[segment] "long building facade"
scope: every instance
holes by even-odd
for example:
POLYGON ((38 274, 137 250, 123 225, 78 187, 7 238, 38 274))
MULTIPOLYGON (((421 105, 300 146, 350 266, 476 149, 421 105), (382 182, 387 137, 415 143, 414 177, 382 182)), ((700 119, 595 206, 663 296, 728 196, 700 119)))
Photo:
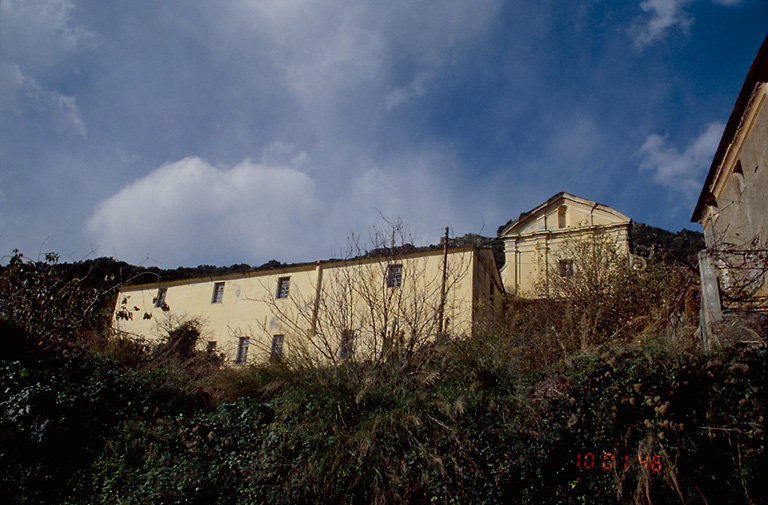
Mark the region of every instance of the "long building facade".
POLYGON ((198 320, 202 328, 201 345, 221 353, 231 362, 239 363, 301 358, 324 362, 383 359, 389 353, 413 353, 442 333, 455 336, 470 335, 481 311, 501 311, 503 287, 491 250, 472 246, 424 249, 343 260, 329 260, 204 278, 128 286, 120 290, 112 323, 117 331, 158 341, 168 328, 190 319, 198 320))

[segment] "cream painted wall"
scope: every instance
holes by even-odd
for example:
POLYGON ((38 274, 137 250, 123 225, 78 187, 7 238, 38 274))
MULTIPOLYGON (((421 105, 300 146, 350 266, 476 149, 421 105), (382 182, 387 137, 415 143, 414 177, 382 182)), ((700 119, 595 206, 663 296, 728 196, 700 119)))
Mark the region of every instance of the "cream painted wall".
POLYGON ((216 349, 230 359, 235 357, 239 336, 247 336, 251 338, 248 354, 249 359, 268 359, 273 335, 283 331, 273 315, 272 305, 291 314, 297 310, 291 300, 300 297, 312 298, 315 290, 318 266, 306 266, 209 278, 123 288, 118 297, 116 311, 120 310, 123 300, 127 299, 126 307, 132 312, 133 318, 129 321, 114 319, 114 327, 119 331, 142 336, 150 340, 158 340, 163 325, 188 318, 199 318, 203 326, 202 340, 216 342, 216 349), (290 299, 276 299, 277 282, 280 277, 290 277, 290 299), (154 306, 153 300, 162 286, 167 289, 165 302, 171 310, 166 311, 154 306), (216 282, 225 282, 222 303, 212 303, 213 288, 216 282), (151 319, 144 319, 144 313, 151 315, 151 319))
MULTIPOLYGON (((216 342, 216 348, 230 360, 235 360, 239 337, 250 337, 248 361, 268 361, 270 354, 273 335, 284 335, 283 354, 303 354, 315 358, 330 360, 337 359, 343 328, 354 330, 355 357, 362 359, 381 351, 382 338, 394 330, 411 335, 414 328, 430 339, 437 333, 436 320, 442 282, 443 250, 428 250, 387 258, 380 257, 345 261, 327 261, 314 264, 228 275, 218 277, 130 287, 121 290, 115 310, 115 316, 122 309, 129 309, 133 316, 130 321, 114 317, 114 329, 154 340, 160 339, 159 325, 196 316, 203 324, 203 341, 216 342), (386 286, 387 265, 402 265, 402 286, 394 288, 386 286), (284 299, 276 298, 278 279, 290 277, 289 297, 284 299), (167 289, 165 301, 170 310, 164 311, 152 303, 161 287, 167 289), (222 303, 212 303, 214 284, 225 282, 222 303), (392 326, 396 319, 400 327, 392 326)), ((444 314, 446 329, 451 335, 469 335, 472 330, 474 307, 480 300, 490 300, 490 284, 494 281, 497 294, 503 288, 491 251, 472 247, 449 248, 446 304, 444 314)), ((501 310, 501 296, 495 296, 494 305, 501 310)))
POLYGON ((733 140, 723 164, 713 185, 712 195, 714 199, 713 204, 708 206, 704 217, 701 221, 708 247, 715 247, 726 243, 741 248, 746 248, 755 241, 755 247, 767 247, 768 241, 768 161, 768 83, 763 83, 758 90, 741 128, 733 140), (741 167, 741 173, 737 173, 737 167, 741 167))
POLYGON ((506 292, 518 296, 531 298, 541 295, 540 291, 547 273, 557 273, 559 269, 559 259, 567 259, 568 245, 591 237, 598 233, 605 233, 614 241, 621 252, 629 254, 629 230, 631 223, 629 218, 609 207, 565 193, 560 193, 523 216, 504 230, 502 237, 505 244, 505 264, 501 273, 506 292))
POLYGON ((740 126, 732 139, 721 164, 712 183, 708 203, 700 219, 703 229, 707 246, 716 252, 721 287, 727 290, 739 286, 749 286, 741 294, 751 293, 755 300, 768 298, 768 285, 765 281, 764 263, 755 254, 749 258, 741 254, 728 254, 729 249, 743 250, 768 249, 768 156, 768 83, 762 83, 757 88, 741 121, 740 126))

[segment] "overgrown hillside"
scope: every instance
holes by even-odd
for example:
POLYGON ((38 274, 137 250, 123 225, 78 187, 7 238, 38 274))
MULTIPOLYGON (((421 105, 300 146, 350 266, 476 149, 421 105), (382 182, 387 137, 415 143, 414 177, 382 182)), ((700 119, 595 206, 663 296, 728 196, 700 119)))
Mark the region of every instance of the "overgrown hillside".
POLYGON ((504 318, 488 317, 473 339, 449 339, 413 356, 399 356, 376 367, 352 361, 336 368, 296 362, 225 369, 217 355, 193 351, 198 331, 193 321, 174 329, 156 346, 103 334, 92 302, 105 292, 62 277, 50 264, 33 264, 16 256, 0 274, 0 334, 5 346, 0 358, 0 503, 138 504, 369 503, 509 503, 532 504, 591 503, 765 503, 758 480, 764 472, 766 348, 729 347, 707 355, 698 352, 692 328, 676 317, 680 270, 656 269, 619 271, 606 280, 599 308, 588 298, 542 303, 511 301, 504 318))
POLYGON ((675 233, 659 228, 633 221, 630 236, 630 248, 634 253, 647 257, 654 253, 660 253, 664 256, 667 263, 681 263, 697 267, 697 254, 706 247, 703 234, 700 232, 683 229, 675 233))

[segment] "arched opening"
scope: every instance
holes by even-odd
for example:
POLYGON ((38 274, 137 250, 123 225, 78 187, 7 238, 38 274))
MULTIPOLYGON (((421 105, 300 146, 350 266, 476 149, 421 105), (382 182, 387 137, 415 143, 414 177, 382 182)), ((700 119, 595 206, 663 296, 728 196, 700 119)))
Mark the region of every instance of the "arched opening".
POLYGON ((561 206, 558 210, 558 228, 565 228, 566 226, 566 219, 567 207, 565 206, 561 206))

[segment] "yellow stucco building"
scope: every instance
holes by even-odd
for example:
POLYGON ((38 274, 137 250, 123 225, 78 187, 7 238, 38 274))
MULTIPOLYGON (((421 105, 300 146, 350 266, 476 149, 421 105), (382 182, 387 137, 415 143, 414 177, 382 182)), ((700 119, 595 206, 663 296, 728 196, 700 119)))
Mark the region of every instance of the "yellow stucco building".
POLYGON ((377 360, 392 352, 403 353, 414 352, 441 333, 457 336, 470 335, 479 311, 485 308, 501 311, 503 287, 491 250, 472 246, 430 248, 343 260, 331 260, 229 274, 214 277, 130 286, 120 289, 113 319, 114 329, 153 340, 161 337, 162 329, 171 323, 196 317, 202 324, 202 345, 222 353, 228 360, 238 363, 302 357, 323 362, 335 362, 346 359, 377 360))
POLYGON ((592 237, 598 233, 603 234, 615 243, 619 252, 630 255, 629 238, 631 221, 627 216, 607 206, 563 192, 555 195, 533 209, 521 215, 502 229, 498 235, 504 240, 505 260, 501 273, 506 293, 523 297, 534 297, 542 295, 542 283, 548 275, 573 275, 574 261, 568 257, 569 244, 592 237))

